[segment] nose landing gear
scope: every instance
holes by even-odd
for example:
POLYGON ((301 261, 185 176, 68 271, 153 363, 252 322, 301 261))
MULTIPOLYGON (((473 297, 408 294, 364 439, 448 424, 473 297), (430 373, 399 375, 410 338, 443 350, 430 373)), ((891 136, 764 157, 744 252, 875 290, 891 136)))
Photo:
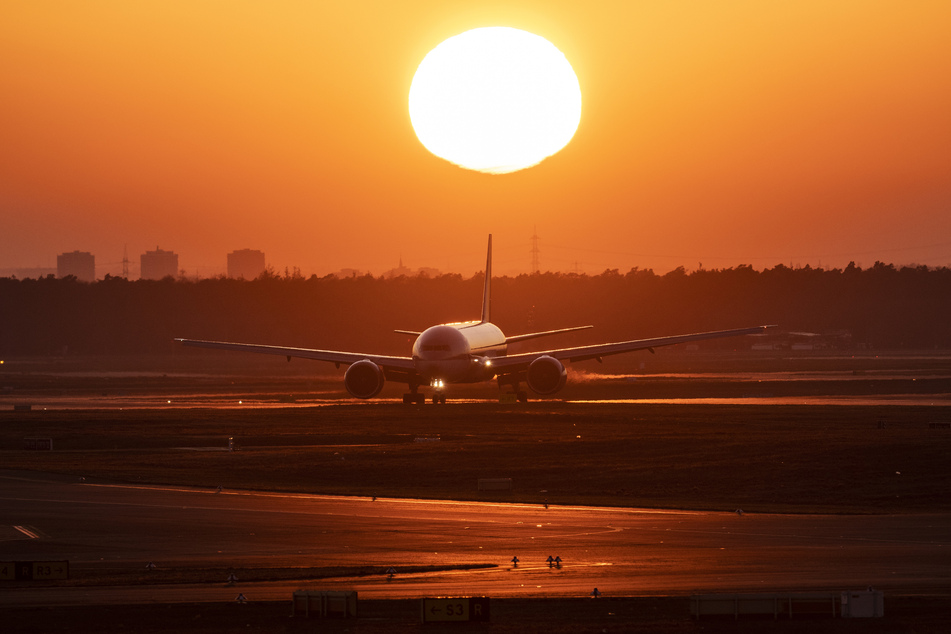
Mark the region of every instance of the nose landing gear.
POLYGON ((435 378, 431 380, 430 386, 434 388, 434 392, 432 398, 432 403, 435 405, 442 404, 446 404, 446 397, 443 391, 446 382, 443 379, 435 378))

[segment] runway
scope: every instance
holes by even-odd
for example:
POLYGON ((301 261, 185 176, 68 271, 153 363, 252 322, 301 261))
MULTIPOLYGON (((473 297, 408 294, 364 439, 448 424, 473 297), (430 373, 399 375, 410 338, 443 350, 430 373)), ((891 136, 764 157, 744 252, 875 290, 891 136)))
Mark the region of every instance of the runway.
POLYGON ((160 570, 358 566, 493 564, 489 569, 399 575, 252 583, 218 583, 153 585, 20 587, 5 581, 0 604, 9 606, 212 601, 231 601, 239 591, 252 600, 285 600, 296 588, 355 589, 365 598, 406 598, 447 595, 484 595, 494 597, 587 597, 596 586, 605 596, 685 595, 697 592, 793 590, 841 590, 871 586, 891 594, 946 593, 951 586, 951 514, 862 516, 749 514, 582 507, 396 499, 349 498, 260 492, 86 483, 35 474, 0 472, 0 561, 69 559, 72 582, 108 571, 143 571, 150 561, 160 570), (562 568, 549 568, 548 556, 560 556, 562 568))

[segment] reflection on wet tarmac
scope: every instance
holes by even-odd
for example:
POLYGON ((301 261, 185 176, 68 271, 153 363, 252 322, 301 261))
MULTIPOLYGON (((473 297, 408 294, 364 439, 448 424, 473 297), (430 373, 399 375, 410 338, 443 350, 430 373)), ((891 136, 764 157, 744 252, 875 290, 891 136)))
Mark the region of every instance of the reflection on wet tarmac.
MULTIPOLYGON (((568 386, 554 398, 543 399, 550 402, 624 404, 762 405, 951 406, 951 367, 940 358, 899 358, 879 366, 816 368, 800 370, 650 373, 603 373, 571 368, 568 386)), ((339 376, 284 377, 273 375, 244 375, 224 373, 169 372, 65 371, 53 369, 44 371, 31 370, 6 374, 4 387, 0 394, 0 410, 27 404, 34 410, 215 409, 254 409, 311 408, 335 405, 393 405, 399 402, 399 392, 385 393, 383 398, 364 400, 348 398, 339 376)), ((467 403, 498 404, 499 392, 490 384, 475 386, 453 386, 448 398, 454 404, 467 403)))
POLYGON ((901 395, 853 396, 849 395, 837 396, 820 396, 749 397, 737 398, 692 398, 648 399, 607 399, 566 401, 572 403, 605 404, 685 404, 708 405, 844 405, 859 406, 892 405, 920 406, 933 405, 951 405, 951 394, 931 395, 901 395))
MULTIPOLYGON (((350 398, 301 398, 290 401, 282 401, 271 398, 224 398, 219 395, 179 395, 173 398, 142 396, 104 397, 46 397, 31 400, 33 410, 66 410, 101 409, 105 410, 166 409, 263 409, 308 408, 346 405, 379 406, 397 403, 391 398, 362 400, 350 398)), ((879 394, 875 395, 777 396, 722 398, 630 398, 608 399, 545 399, 550 401, 578 404, 596 404, 759 405, 832 405, 867 406, 898 405, 907 406, 951 406, 951 393, 939 394, 879 394)), ((498 404, 498 398, 456 398, 449 401, 456 404, 498 404)), ((0 399, 0 407, 4 406, 5 399, 0 399)))

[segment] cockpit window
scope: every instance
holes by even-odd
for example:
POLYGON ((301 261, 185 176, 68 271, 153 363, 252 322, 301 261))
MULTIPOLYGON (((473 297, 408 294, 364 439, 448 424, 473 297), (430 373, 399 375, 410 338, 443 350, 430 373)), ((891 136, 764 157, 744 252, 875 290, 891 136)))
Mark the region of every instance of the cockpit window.
POLYGON ((446 344, 423 344, 422 347, 422 351, 426 352, 445 351, 447 352, 450 351, 450 346, 446 344))

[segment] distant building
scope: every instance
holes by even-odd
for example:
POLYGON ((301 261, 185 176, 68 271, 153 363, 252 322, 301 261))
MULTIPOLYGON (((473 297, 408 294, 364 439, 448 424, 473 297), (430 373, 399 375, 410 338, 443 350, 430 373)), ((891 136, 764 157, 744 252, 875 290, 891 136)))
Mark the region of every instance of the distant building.
POLYGON ((57 256, 57 276, 61 278, 73 275, 80 281, 91 282, 95 281, 95 260, 94 255, 88 252, 75 251, 68 253, 64 253, 57 256))
POLYGON ((398 277, 404 276, 408 277, 413 275, 413 271, 404 265, 401 256, 400 258, 398 267, 388 270, 383 273, 383 277, 388 279, 398 277))
POLYGON ((0 277, 13 277, 19 279, 39 279, 44 278, 50 275, 57 276, 57 269, 46 267, 20 267, 14 268, 0 269, 0 277))
POLYGON ((345 268, 333 274, 336 277, 342 279, 354 277, 361 277, 369 274, 369 272, 365 270, 356 269, 352 268, 345 268))
POLYGON ((144 279, 159 280, 169 276, 175 277, 178 272, 178 254, 170 251, 164 251, 157 247, 155 251, 148 251, 140 256, 140 279, 144 279))
POLYGON ((403 276, 408 277, 414 277, 418 276, 427 277, 438 277, 441 273, 439 270, 431 267, 424 267, 414 270, 404 265, 400 256, 399 266, 395 268, 388 270, 383 273, 383 277, 389 279, 403 276))
POLYGON ((242 278, 248 280, 257 279, 265 270, 265 254, 261 251, 249 249, 241 249, 228 254, 227 257, 227 265, 228 277, 235 278, 242 278))

